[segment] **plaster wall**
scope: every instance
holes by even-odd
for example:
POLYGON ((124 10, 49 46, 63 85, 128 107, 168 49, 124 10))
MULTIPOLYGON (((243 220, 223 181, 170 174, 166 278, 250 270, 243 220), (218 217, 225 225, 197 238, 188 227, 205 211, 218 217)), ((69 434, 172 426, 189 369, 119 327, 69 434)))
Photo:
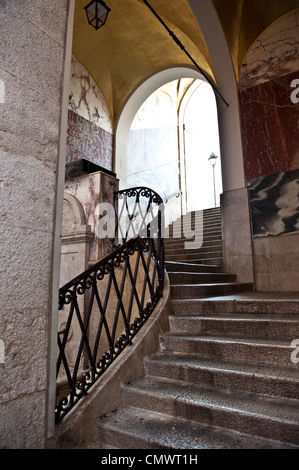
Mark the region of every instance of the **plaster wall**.
POLYGON ((0 337, 5 347, 5 360, 0 365, 0 448, 44 448, 48 429, 48 415, 49 360, 52 299, 57 298, 58 292, 53 294, 54 247, 57 219, 56 207, 59 152, 63 147, 60 125, 63 106, 62 101, 65 70, 66 33, 70 4, 69 0, 37 1, 0 0, 1 21, 0 68, 1 79, 5 86, 5 93, 1 100, 0 107, 1 176, 0 180, 1 206, 1 240, 0 261, 1 269, 0 294, 1 300, 0 337))

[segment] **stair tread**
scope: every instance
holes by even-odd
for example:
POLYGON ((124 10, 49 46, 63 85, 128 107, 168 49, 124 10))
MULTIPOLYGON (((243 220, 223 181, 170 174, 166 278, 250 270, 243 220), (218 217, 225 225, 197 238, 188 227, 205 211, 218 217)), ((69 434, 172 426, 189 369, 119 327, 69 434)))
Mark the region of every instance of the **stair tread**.
POLYGON ((222 248, 221 250, 203 251, 199 248, 192 252, 191 251, 191 250, 186 249, 184 253, 180 254, 175 253, 173 254, 172 254, 167 255, 173 257, 180 256, 184 256, 189 255, 187 256, 200 255, 206 255, 213 254, 222 253, 222 248))
POLYGON ((169 366, 171 364, 190 369, 201 370, 218 371, 227 373, 234 372, 250 376, 253 378, 259 376, 270 379, 273 378, 283 380, 293 381, 299 384, 299 374, 298 367, 294 365, 287 366, 283 365, 275 365, 251 362, 239 360, 221 359, 221 361, 217 358, 206 358, 200 357, 197 354, 177 353, 169 351, 161 352, 146 358, 146 363, 164 363, 169 366))
POLYGON ((201 287, 206 286, 204 287, 215 286, 227 286, 231 285, 236 286, 250 286, 254 284, 251 282, 216 282, 208 283, 202 282, 204 283, 197 283, 171 284, 171 287, 201 287))
MULTIPOLYGON (((201 248, 201 247, 208 248, 223 247, 222 241, 221 240, 217 240, 213 241, 209 240, 209 242, 207 241, 205 245, 202 244, 200 248, 198 247, 194 249, 197 250, 201 248)), ((171 247, 167 246, 166 248, 165 246, 165 251, 170 252, 175 251, 184 250, 188 252, 191 252, 192 248, 190 247, 191 248, 185 247, 187 248, 179 247, 171 247)))
POLYGON ((166 267, 169 266, 179 266, 183 268, 184 267, 187 269, 191 269, 192 267, 200 269, 205 269, 203 268, 211 269, 215 268, 217 269, 221 268, 217 265, 209 265, 202 263, 199 267, 198 263, 190 263, 192 262, 186 263, 182 261, 178 261, 166 260, 165 263, 166 267))
MULTIPOLYGON (((279 314, 260 314, 252 313, 254 314, 244 313, 245 314, 240 313, 210 314, 201 314, 196 315, 188 314, 188 318, 199 320, 229 321, 248 322, 281 322, 286 323, 284 322, 294 323, 299 325, 299 315, 293 314, 285 314, 280 316, 279 314)), ((186 319, 186 315, 180 315, 178 312, 171 317, 186 319)))
POLYGON ((151 399, 160 401, 160 405, 163 409, 163 401, 170 399, 174 400, 177 406, 179 403, 208 408, 219 409, 222 411, 239 413, 246 415, 268 419, 273 421, 277 420, 282 423, 286 423, 299 425, 299 411, 298 400, 290 399, 268 397, 244 391, 234 391, 222 389, 206 389, 194 384, 172 380, 153 377, 146 377, 137 380, 125 387, 125 391, 147 396, 146 402, 150 406, 151 399))
POLYGON ((220 336, 208 334, 203 333, 199 335, 193 335, 189 333, 182 333, 168 332, 161 336, 164 337, 179 338, 192 341, 204 342, 208 341, 212 342, 242 344, 264 345, 269 347, 273 346, 277 346, 290 349, 290 356, 293 349, 290 346, 290 341, 284 341, 279 339, 257 338, 253 338, 229 336, 220 336))
MULTIPOLYGON (((292 449, 297 448, 290 444, 285 444, 259 437, 245 435, 235 431, 227 430, 214 426, 207 425, 180 418, 172 418, 159 412, 147 411, 133 407, 126 407, 118 410, 107 418, 103 418, 102 422, 105 424, 105 435, 112 433, 114 444, 118 438, 120 443, 120 448, 125 449, 134 449, 138 448, 147 449, 238 449, 276 449, 280 448, 285 449, 292 449)), ((101 420, 98 420, 98 426, 101 427, 101 420)))
MULTIPOLYGON (((170 274, 178 274, 191 275, 195 274, 206 275, 213 275, 217 274, 223 276, 234 276, 233 274, 229 274, 225 273, 222 272, 218 273, 209 272, 208 270, 205 272, 198 272, 182 271, 173 271, 167 270, 167 273, 170 274)), ((208 265, 202 265, 202 267, 211 267, 208 265)), ((197 267, 199 266, 197 265, 196 265, 197 267)))
MULTIPOLYGON (((264 294, 259 294, 253 291, 249 290, 241 293, 215 295, 207 298, 195 299, 185 298, 172 300, 173 305, 181 306, 191 304, 195 307, 202 309, 205 306, 213 308, 218 305, 223 314, 223 307, 231 309, 230 311, 226 310, 225 313, 230 313, 235 312, 238 308, 243 308, 242 314, 247 309, 246 313, 250 313, 254 314, 259 313, 274 314, 281 311, 280 306, 287 307, 288 311, 283 314, 299 314, 299 298, 298 294, 291 295, 278 293, 264 294)), ((212 313, 219 313, 218 310, 212 313)))

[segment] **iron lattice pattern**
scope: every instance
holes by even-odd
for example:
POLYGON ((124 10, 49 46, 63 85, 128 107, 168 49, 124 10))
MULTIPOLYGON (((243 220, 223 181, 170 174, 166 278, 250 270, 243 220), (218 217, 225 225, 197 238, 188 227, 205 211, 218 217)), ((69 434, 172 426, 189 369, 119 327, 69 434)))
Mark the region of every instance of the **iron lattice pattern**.
POLYGON ((115 193, 115 207, 117 239, 123 241, 110 254, 87 271, 76 278, 59 290, 59 315, 64 327, 58 334, 57 382, 56 423, 60 422, 63 418, 78 402, 104 373, 126 347, 131 344, 132 340, 152 313, 163 293, 164 281, 164 250, 162 234, 163 220, 163 202, 157 194, 146 188, 136 188, 115 193))

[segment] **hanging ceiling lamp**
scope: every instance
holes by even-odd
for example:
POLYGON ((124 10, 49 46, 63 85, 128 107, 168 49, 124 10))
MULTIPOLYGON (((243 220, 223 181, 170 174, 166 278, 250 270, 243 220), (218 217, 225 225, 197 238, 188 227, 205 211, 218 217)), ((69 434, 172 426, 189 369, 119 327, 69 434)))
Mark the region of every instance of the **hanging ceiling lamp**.
POLYGON ((92 0, 88 5, 84 7, 85 10, 87 15, 88 23, 92 26, 97 30, 104 25, 107 19, 108 15, 111 10, 105 3, 103 0, 92 0))

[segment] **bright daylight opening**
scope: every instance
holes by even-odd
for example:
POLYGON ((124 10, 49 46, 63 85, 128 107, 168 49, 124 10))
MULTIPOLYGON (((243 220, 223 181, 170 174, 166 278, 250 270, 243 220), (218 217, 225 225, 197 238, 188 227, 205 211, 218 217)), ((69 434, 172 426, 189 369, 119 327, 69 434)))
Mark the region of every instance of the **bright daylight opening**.
POLYGON ((131 125, 128 142, 127 167, 127 179, 128 187, 143 186, 149 187, 157 192, 163 199, 168 201, 167 207, 172 213, 172 219, 185 212, 215 207, 220 205, 220 195, 222 191, 221 164, 216 100, 212 89, 210 85, 200 80, 188 79, 181 79, 169 83, 161 87, 148 98, 139 109, 131 125), (216 163, 213 167, 209 158, 213 152, 217 157, 216 163))

